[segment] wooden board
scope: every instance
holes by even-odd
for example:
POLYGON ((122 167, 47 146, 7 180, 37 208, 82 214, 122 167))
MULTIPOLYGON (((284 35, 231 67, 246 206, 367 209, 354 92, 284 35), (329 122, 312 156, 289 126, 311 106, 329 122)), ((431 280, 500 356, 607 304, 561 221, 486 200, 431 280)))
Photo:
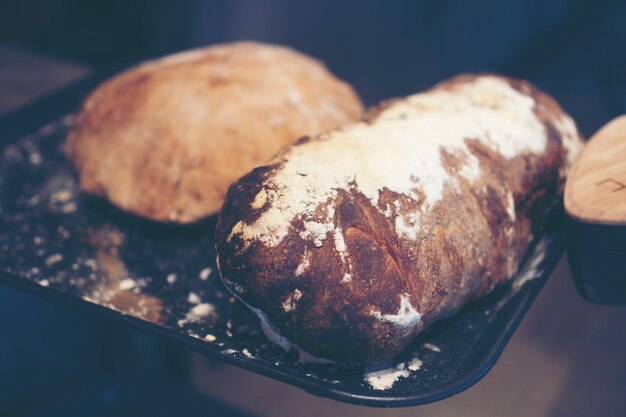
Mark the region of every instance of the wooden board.
POLYGON ((592 137, 575 164, 566 184, 565 197, 565 209, 570 216, 577 220, 590 223, 596 223, 626 225, 626 115, 617 118, 606 125, 592 137))

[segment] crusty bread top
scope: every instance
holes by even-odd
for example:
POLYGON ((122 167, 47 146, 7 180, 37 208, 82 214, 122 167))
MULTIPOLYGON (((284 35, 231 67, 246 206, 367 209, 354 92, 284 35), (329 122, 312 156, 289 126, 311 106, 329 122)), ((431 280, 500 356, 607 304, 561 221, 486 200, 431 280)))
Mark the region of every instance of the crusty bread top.
POLYGON ((181 53, 143 64, 122 73, 99 86, 86 100, 67 142, 67 154, 79 171, 83 190, 104 196, 123 209, 159 221, 190 222, 218 211, 229 184, 255 166, 265 162, 283 146, 306 134, 314 134, 336 128, 361 117, 362 105, 351 87, 337 79, 319 62, 287 48, 247 42, 216 46, 181 53))
MULTIPOLYGON (((478 158, 470 152, 467 141, 475 140, 509 160, 524 153, 542 154, 547 146, 548 133, 535 112, 535 100, 529 95, 512 87, 504 78, 486 75, 469 82, 459 82, 393 102, 374 117, 375 123, 359 123, 290 148, 269 165, 280 164, 280 168, 255 198, 252 208, 264 210, 251 224, 242 219, 232 230, 230 237, 237 235, 243 242, 242 249, 254 241, 273 247, 278 245, 287 234, 294 216, 312 217, 319 206, 334 198, 340 190, 356 189, 365 195, 389 217, 394 213, 396 230, 399 235, 414 240, 420 227, 419 213, 401 214, 401 207, 380 207, 378 200, 380 191, 386 189, 422 202, 421 213, 427 212, 442 198, 444 187, 454 187, 457 174, 471 182, 480 178, 481 170, 478 158), (460 161, 453 173, 444 166, 439 150, 445 150, 460 161)), ((562 176, 571 166, 580 146, 579 135, 572 119, 564 113, 556 119, 556 128, 561 136, 567 155, 562 176)), ((340 235, 332 221, 332 205, 322 218, 305 222, 306 230, 300 235, 319 246, 329 233, 340 235)), ((513 198, 511 194, 509 205, 510 215, 514 217, 513 198)))

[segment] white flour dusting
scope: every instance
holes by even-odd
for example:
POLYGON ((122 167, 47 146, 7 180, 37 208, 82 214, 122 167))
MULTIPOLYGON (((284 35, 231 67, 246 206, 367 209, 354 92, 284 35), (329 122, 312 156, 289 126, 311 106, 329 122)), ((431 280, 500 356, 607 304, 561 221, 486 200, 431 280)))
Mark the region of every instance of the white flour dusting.
POLYGON ((121 280, 118 285, 120 290, 130 290, 134 288, 135 288, 136 284, 134 280, 130 278, 126 278, 126 279, 121 280))
MULTIPOLYGON (((351 182, 377 206, 380 189, 384 188, 420 201, 417 189, 424 193, 426 206, 431 207, 442 198, 444 186, 450 181, 450 175, 443 166, 440 153, 441 149, 462 157, 466 164, 460 170, 460 175, 473 182, 481 175, 478 161, 469 151, 465 140, 471 138, 498 152, 508 159, 525 152, 540 153, 544 151, 547 141, 546 129, 533 112, 535 102, 532 97, 522 94, 500 79, 488 76, 458 86, 456 91, 437 90, 409 97, 392 105, 381 113, 372 124, 358 123, 344 129, 324 135, 319 139, 291 148, 284 156, 285 164, 268 182, 277 192, 264 213, 250 225, 240 220, 232 229, 228 241, 236 235, 242 238, 244 250, 252 241, 259 241, 270 247, 276 247, 287 234, 292 221, 297 216, 310 219, 317 207, 337 195, 338 190, 349 190, 351 182), (380 146, 382 137, 386 146, 380 146), (382 166, 387 169, 375 169, 382 166)), ((308 226, 303 236, 319 245, 332 226, 322 220, 313 232, 308 226)), ((407 233, 406 228, 416 225, 416 217, 396 221, 406 238, 413 238, 414 232, 407 233)))
POLYGON ((515 279, 512 284, 513 293, 515 293, 527 282, 540 276, 543 271, 541 267, 545 257, 549 240, 545 237, 539 240, 533 249, 532 255, 530 256, 523 269, 515 279))
POLYGON ((395 222, 395 228, 397 233, 406 238, 410 240, 414 240, 417 239, 417 236, 420 229, 419 218, 418 213, 410 213, 403 216, 401 215, 397 216, 395 222))
POLYGON ((60 254, 55 254, 46 258, 44 262, 45 262, 46 266, 50 267, 51 266, 63 260, 63 256, 60 254))
POLYGON ((305 221, 304 224, 305 230, 299 234, 301 238, 307 240, 313 240, 315 247, 321 247, 324 242, 322 241, 326 239, 326 235, 334 229, 334 225, 332 222, 326 223, 322 223, 311 221, 305 221))
POLYGON ((441 349, 437 346, 431 343, 424 343, 423 347, 434 352, 440 353, 441 351, 441 349))
POLYGON ((303 274, 307 269, 310 265, 309 255, 307 251, 305 250, 303 257, 300 263, 296 269, 294 273, 295 276, 299 276, 303 274))
POLYGON ((420 359, 416 358, 414 358, 409 361, 407 366, 410 371, 416 371, 420 369, 423 363, 420 359))
POLYGON ((401 295, 400 307, 397 314, 383 314, 379 311, 372 311, 371 315, 377 318, 377 319, 393 323, 401 327, 407 328, 407 332, 420 323, 421 319, 421 315, 410 303, 409 299, 410 295, 405 293, 401 295))
POLYGON ((191 291, 188 295, 187 300, 189 303, 194 304, 199 304, 201 303, 201 299, 200 298, 196 293, 192 292, 191 291))
POLYGON ((212 271, 213 270, 209 267, 205 268, 199 273, 199 278, 204 281, 208 279, 212 271))
POLYGON ((282 307, 285 312, 289 312, 296 309, 298 301, 300 300, 302 296, 302 292, 298 289, 297 289, 292 293, 283 301, 282 306, 282 307))
POLYGON ((202 303, 196 305, 189 310, 186 315, 184 319, 178 320, 177 325, 182 328, 186 323, 196 322, 207 316, 214 314, 215 310, 214 305, 207 303, 202 303))
POLYGON ((405 363, 404 362, 400 363, 394 367, 378 370, 368 371, 367 368, 363 376, 365 381, 375 390, 385 390, 389 389, 401 378, 405 378, 409 377, 411 372, 419 370, 422 364, 421 360, 417 358, 412 358, 409 362, 405 363))
POLYGON ((267 191, 264 187, 255 197, 255 198, 251 204, 251 208, 255 209, 259 209, 263 207, 267 201, 268 197, 268 195, 267 191))

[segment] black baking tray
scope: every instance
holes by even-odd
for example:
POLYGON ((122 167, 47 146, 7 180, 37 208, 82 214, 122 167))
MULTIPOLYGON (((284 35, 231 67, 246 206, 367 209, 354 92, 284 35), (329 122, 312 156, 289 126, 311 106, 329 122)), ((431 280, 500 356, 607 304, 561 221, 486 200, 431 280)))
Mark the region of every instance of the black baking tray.
POLYGON ((107 72, 87 79, 24 108, 0 118, 0 282, 48 299, 105 317, 120 324, 172 341, 199 352, 301 388, 316 395, 361 405, 385 407, 418 405, 442 399, 466 389, 481 379, 495 363, 520 322, 563 253, 564 248, 562 208, 556 209, 546 223, 545 234, 537 239, 521 269, 518 280, 498 288, 482 300, 472 303, 455 316, 437 323, 418 337, 405 353, 393 361, 365 369, 361 367, 299 363, 294 354, 286 353, 266 340, 255 317, 223 287, 216 270, 214 240, 215 216, 192 226, 177 226, 157 224, 123 213, 104 201, 79 192, 76 175, 63 155, 63 144, 74 113, 85 96, 95 85, 111 73, 107 72), (364 373, 389 368, 403 374, 388 389, 375 389, 364 379, 364 373), (416 364, 415 357, 422 361, 419 370, 408 370, 408 364, 416 364))

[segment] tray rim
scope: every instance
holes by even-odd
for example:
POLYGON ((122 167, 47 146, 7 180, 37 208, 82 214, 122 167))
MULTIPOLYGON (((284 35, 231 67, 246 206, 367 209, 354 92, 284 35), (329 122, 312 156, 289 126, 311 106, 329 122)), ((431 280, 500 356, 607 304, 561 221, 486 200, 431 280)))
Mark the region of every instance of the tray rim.
POLYGON ((469 388, 481 380, 493 368, 536 297, 561 258, 564 250, 559 250, 559 256, 552 256, 548 267, 544 267, 541 275, 523 285, 529 288, 522 294, 524 298, 512 314, 514 319, 509 321, 505 329, 495 341, 488 353, 473 371, 438 390, 436 394, 426 392, 421 394, 386 397, 350 393, 330 387, 321 387, 316 379, 288 370, 281 369, 280 366, 273 367, 264 363, 225 353, 202 340, 162 325, 156 324, 92 302, 65 294, 52 288, 44 287, 31 280, 0 270, 0 283, 35 296, 72 308, 99 318, 119 323, 130 329, 175 342, 198 353, 214 357, 229 363, 279 381, 293 385, 319 397, 324 397, 357 405, 383 408, 416 406, 438 401, 448 398, 469 388))

